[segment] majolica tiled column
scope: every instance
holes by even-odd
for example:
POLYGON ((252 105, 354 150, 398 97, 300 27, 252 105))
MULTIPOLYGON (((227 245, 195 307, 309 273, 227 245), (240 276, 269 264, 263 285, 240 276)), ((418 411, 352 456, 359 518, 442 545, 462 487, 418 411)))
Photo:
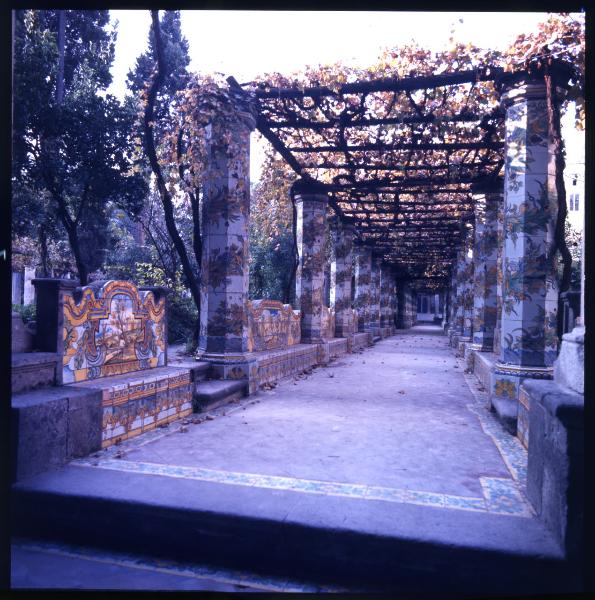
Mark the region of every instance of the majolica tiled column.
POLYGON ((295 196, 297 212, 297 239, 299 258, 299 263, 296 276, 296 301, 301 314, 301 337, 302 343, 322 343, 322 308, 324 301, 325 244, 327 231, 326 220, 328 197, 325 193, 299 191, 295 196))
POLYGON ((393 334, 396 327, 397 311, 397 292, 394 271, 391 270, 390 296, 390 311, 389 316, 390 320, 389 325, 393 334))
POLYGON ((358 314, 358 332, 368 332, 370 329, 370 295, 371 267, 372 260, 371 249, 357 244, 356 249, 355 274, 355 295, 354 304, 358 314))
POLYGON ((446 333, 450 338, 455 330, 455 326, 457 310, 457 301, 456 278, 457 272, 456 263, 450 266, 450 284, 448 298, 449 298, 448 307, 448 326, 446 330, 446 333))
POLYGON ((474 262, 473 315, 473 340, 472 349, 485 352, 491 352, 493 347, 497 302, 496 294, 497 276, 497 259, 498 243, 497 220, 498 207, 502 200, 502 195, 497 191, 476 189, 474 194, 475 206, 475 233, 473 258, 474 262))
POLYGON ((462 334, 460 340, 462 342, 471 342, 473 333, 474 279, 473 239, 473 235, 471 231, 468 234, 464 249, 463 258, 463 269, 461 272, 462 284, 462 288, 460 292, 463 319, 462 324, 462 334))
POLYGON ((382 263, 381 268, 381 288, 380 307, 381 327, 386 328, 391 326, 391 293, 392 275, 390 265, 382 263))
POLYGON ((334 249, 333 260, 331 264, 331 306, 335 312, 335 337, 349 337, 352 333, 351 312, 352 260, 352 255, 354 231, 351 225, 337 223, 337 227, 332 230, 333 243, 334 249))
POLYGON ((492 403, 498 400, 513 401, 518 407, 519 385, 524 378, 548 379, 552 377, 552 366, 557 355, 557 341, 556 329, 558 293, 556 275, 556 262, 551 254, 558 208, 555 183, 555 158, 549 142, 546 90, 543 80, 530 80, 505 84, 502 99, 506 111, 504 214, 503 285, 500 359, 495 366, 492 387, 492 403))
POLYGON ((463 244, 457 253, 456 262, 454 266, 455 288, 455 296, 453 304, 453 317, 451 335, 451 342, 456 336, 458 345, 458 340, 463 334, 464 315, 463 296, 465 289, 464 273, 465 269, 465 258, 466 250, 463 244))
POLYGON ((377 257, 373 256, 372 260, 371 271, 370 296, 370 328, 375 329, 380 328, 380 296, 381 290, 380 286, 381 282, 381 259, 377 257))
POLYGON ((202 226, 203 246, 201 270, 201 308, 198 352, 202 359, 212 362, 212 376, 227 379, 250 378, 256 366, 243 355, 247 350, 248 326, 246 303, 248 297, 249 253, 248 235, 250 203, 249 166, 250 132, 254 129, 255 121, 251 114, 238 112, 235 127, 223 126, 215 122, 211 125, 209 144, 209 159, 203 185, 202 226))
POLYGON ((501 349, 501 332, 502 310, 503 268, 502 269, 503 257, 504 235, 504 229, 503 225, 504 217, 504 200, 498 204, 497 223, 497 237, 498 241, 497 252, 497 272, 496 295, 497 302, 496 309, 496 323, 494 333, 494 337, 493 352, 499 357, 501 349))

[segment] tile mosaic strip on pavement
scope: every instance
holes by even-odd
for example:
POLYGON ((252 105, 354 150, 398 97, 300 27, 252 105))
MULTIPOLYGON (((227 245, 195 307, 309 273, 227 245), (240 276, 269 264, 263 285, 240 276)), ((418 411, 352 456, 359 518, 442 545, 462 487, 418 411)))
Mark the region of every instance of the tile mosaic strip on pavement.
POLYGON ((231 485, 238 485, 324 495, 347 497, 368 500, 378 500, 427 506, 515 515, 524 517, 531 516, 527 511, 522 496, 513 493, 516 488, 501 484, 495 485, 491 479, 482 477, 482 485, 486 493, 486 499, 368 485, 321 481, 247 473, 214 470, 204 468, 130 461, 105 457, 100 459, 78 459, 71 462, 75 466, 90 467, 152 475, 189 479, 231 485))

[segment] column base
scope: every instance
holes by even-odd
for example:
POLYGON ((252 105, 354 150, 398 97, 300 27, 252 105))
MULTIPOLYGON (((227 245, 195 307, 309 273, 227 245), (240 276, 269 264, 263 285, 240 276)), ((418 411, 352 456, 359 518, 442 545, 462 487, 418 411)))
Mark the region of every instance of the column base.
POLYGON ((228 354, 202 353, 198 352, 196 356, 197 360, 205 361, 210 364, 210 375, 212 379, 235 380, 246 379, 248 383, 248 393, 253 395, 258 389, 258 364, 256 359, 249 353, 228 354))
POLYGON ((526 379, 549 380, 553 379, 553 367, 532 367, 513 365, 497 362, 491 375, 490 390, 490 401, 491 407, 496 413, 498 417, 508 431, 514 435, 518 433, 522 440, 528 421, 528 413, 529 407, 523 403, 520 392, 521 383, 526 379))

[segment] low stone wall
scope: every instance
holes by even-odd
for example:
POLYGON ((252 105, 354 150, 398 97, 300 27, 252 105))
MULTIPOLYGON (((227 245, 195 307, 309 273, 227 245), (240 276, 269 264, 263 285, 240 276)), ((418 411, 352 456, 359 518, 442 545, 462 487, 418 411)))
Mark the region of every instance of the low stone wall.
POLYGON ((258 366, 258 385, 261 386, 298 373, 318 364, 318 349, 316 344, 297 344, 289 348, 258 353, 254 353, 258 366))
POLYGON ((368 347, 372 344, 372 334, 368 332, 362 332, 358 333, 355 333, 353 337, 353 343, 352 350, 359 350, 368 347))
POLYGON ((335 338, 335 311, 323 305, 321 315, 322 319, 321 330, 321 337, 326 340, 335 338))
POLYGON ((328 356, 330 360, 335 359, 347 353, 348 351, 348 342, 347 338, 336 338, 327 342, 328 348, 328 356))
POLYGON ((490 391, 491 374, 496 358, 495 354, 483 352, 475 352, 473 367, 473 371, 475 375, 485 389, 488 393, 490 391))
POLYGON ((249 323, 248 352, 255 352, 286 348, 300 343, 301 336, 300 321, 300 312, 292 309, 290 305, 275 301, 263 299, 262 300, 248 301, 248 315, 249 323))
POLYGON ((527 437, 528 455, 526 492, 539 520, 552 532, 569 560, 581 559, 584 548, 584 511, 585 489, 584 434, 584 396, 559 385, 555 381, 525 380, 521 385, 521 391, 528 406, 528 422, 527 437))

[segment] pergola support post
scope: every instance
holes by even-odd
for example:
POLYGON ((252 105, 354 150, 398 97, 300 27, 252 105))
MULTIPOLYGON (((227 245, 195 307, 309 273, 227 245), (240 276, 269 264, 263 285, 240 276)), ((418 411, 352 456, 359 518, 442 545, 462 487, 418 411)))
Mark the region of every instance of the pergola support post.
POLYGON ((381 320, 381 305, 380 301, 381 297, 381 259, 376 256, 372 256, 371 268, 370 291, 370 328, 374 337, 380 336, 381 320))
POLYGON ((482 352, 493 352, 494 334, 497 315, 497 299, 496 295, 497 273, 498 233, 497 227, 498 207, 502 200, 501 193, 486 190, 482 192, 476 190, 475 198, 476 204, 475 236, 474 243, 474 294, 473 317, 473 329, 471 349, 482 352))
POLYGON ((211 377, 218 379, 248 379, 250 393, 255 392, 257 387, 257 364, 247 353, 248 327, 247 302, 248 297, 250 188, 249 174, 250 156, 250 132, 255 128, 255 120, 252 114, 238 110, 235 125, 224 125, 216 121, 211 124, 208 142, 208 164, 203 186, 202 223, 201 298, 200 325, 198 349, 198 357, 211 363, 211 377))
POLYGON ((361 332, 371 333, 370 326, 370 292, 371 270, 372 257, 370 248, 359 244, 356 248, 355 275, 355 297, 354 302, 358 317, 358 331, 361 332))
POLYGON ((498 241, 497 252, 497 272, 496 295, 497 304, 496 313, 496 323, 494 333, 494 337, 493 352, 499 357, 501 350, 501 333, 502 311, 502 293, 503 271, 502 265, 503 261, 504 231, 504 198, 499 204, 497 216, 497 237, 498 241))
MULTIPOLYGON (((493 370, 490 394, 492 405, 507 428, 524 439, 528 425, 529 406, 525 406, 519 391, 524 379, 552 379, 558 344, 556 332, 558 293, 555 254, 555 228, 558 211, 558 202, 556 190, 556 159, 549 131, 545 80, 526 78, 506 86, 502 99, 506 112, 506 120, 503 269, 501 340, 500 357, 493 370)), ((553 95, 557 96, 560 90, 553 90, 553 95)))
POLYGON ((327 194, 319 192, 300 191, 296 193, 295 200, 297 212, 297 239, 299 262, 296 277, 296 299, 301 318, 301 343, 323 344, 322 331, 322 309, 324 302, 324 279, 326 235, 327 235, 326 217, 328 198, 327 194))
POLYGON ((352 256, 354 233, 353 226, 339 222, 331 232, 333 240, 333 259, 331 263, 331 291, 330 295, 331 305, 335 312, 335 337, 343 337, 348 339, 348 346, 352 347, 350 341, 357 328, 357 323, 353 323, 353 315, 351 307, 352 281, 352 256))

